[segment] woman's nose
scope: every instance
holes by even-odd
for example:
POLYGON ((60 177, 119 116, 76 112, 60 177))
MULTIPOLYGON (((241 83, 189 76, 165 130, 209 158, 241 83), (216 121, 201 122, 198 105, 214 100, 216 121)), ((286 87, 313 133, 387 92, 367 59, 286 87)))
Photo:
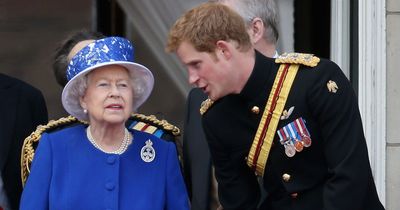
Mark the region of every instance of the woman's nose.
POLYGON ((116 85, 112 85, 110 90, 109 97, 118 97, 120 96, 120 92, 117 86, 116 85))

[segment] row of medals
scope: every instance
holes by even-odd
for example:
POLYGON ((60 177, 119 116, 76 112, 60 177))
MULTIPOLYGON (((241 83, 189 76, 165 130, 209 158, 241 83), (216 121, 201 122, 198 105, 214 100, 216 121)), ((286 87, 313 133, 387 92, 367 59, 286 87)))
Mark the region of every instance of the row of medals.
POLYGON ((312 142, 310 137, 304 134, 301 137, 301 139, 291 138, 281 141, 281 144, 283 144, 285 149, 285 153, 288 157, 292 157, 297 153, 295 152, 300 152, 305 148, 303 147, 307 147, 311 146, 311 142, 312 142))

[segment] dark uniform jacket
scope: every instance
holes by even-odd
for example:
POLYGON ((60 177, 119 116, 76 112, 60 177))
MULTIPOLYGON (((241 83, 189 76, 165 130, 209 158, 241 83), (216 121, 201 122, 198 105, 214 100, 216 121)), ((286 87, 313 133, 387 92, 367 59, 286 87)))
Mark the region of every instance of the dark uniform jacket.
POLYGON ((183 159, 184 173, 191 202, 191 210, 203 210, 210 209, 209 205, 210 203, 211 177, 211 158, 207 143, 203 130, 201 122, 201 116, 199 111, 201 102, 207 98, 207 96, 200 88, 193 88, 189 93, 186 106, 186 112, 184 124, 183 145, 183 159))
MULTIPOLYGON (((293 107, 293 111, 285 120, 279 120, 278 130, 301 116, 306 122, 306 126, 311 135, 312 145, 297 153, 292 157, 287 156, 277 134, 275 135, 263 177, 264 187, 268 195, 260 209, 279 210, 377 210, 384 209, 378 198, 369 162, 367 148, 358 107, 357 98, 349 82, 338 66, 329 60, 322 59, 316 67, 301 66, 294 81, 284 108, 288 110, 293 107), (327 84, 329 80, 334 81, 338 87, 336 93, 329 91, 327 84)), ((225 210, 238 209, 242 210, 256 209, 260 198, 257 180, 254 172, 246 164, 246 159, 262 115, 279 66, 274 59, 267 58, 256 51, 256 60, 254 69, 249 79, 241 93, 225 96, 214 103, 203 116, 203 125, 209 145, 219 185, 219 198, 225 210), (251 111, 254 106, 258 106, 261 111, 257 114, 251 111)))
POLYGON ((1 98, 0 109, 0 168, 4 184, 4 187, 10 202, 11 209, 18 209, 22 189, 22 185, 20 171, 21 149, 25 138, 35 130, 37 125, 46 123, 48 119, 46 106, 43 96, 40 91, 25 83, 16 79, 0 74, 0 94, 1 98))

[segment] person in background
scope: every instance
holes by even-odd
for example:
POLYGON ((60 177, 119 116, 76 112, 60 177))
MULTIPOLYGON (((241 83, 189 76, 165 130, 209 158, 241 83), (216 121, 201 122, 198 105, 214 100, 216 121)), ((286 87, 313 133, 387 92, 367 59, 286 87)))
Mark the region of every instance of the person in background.
POLYGON ((380 210, 384 209, 378 197, 369 162, 367 149, 357 102, 357 98, 350 83, 339 67, 331 61, 308 54, 294 53, 282 54, 275 59, 266 57, 254 49, 242 18, 235 11, 224 5, 213 3, 204 3, 184 13, 173 25, 168 36, 167 51, 175 52, 187 69, 189 83, 202 89, 210 97, 201 106, 202 122, 215 170, 218 186, 219 199, 224 210, 257 209, 260 201, 259 177, 263 178, 263 188, 268 192, 263 204, 259 209, 278 210, 320 209, 339 210, 380 210))
POLYGON ((2 99, 2 103, 0 103, 0 209, 9 210, 19 209, 19 205, 22 188, 22 183, 20 177, 20 165, 21 149, 25 137, 32 133, 38 125, 47 122, 48 118, 47 110, 44 98, 41 91, 22 81, 0 73, 0 96, 2 99))
MULTIPOLYGON (((217 209, 219 205, 217 191, 217 185, 215 178, 211 161, 210 154, 201 123, 201 118, 200 111, 201 102, 207 99, 207 95, 199 88, 194 88, 190 90, 187 98, 184 124, 183 147, 184 173, 191 200, 191 210, 217 209)), ((240 14, 245 22, 247 30, 254 48, 262 54, 268 57, 277 57, 278 53, 276 50, 276 46, 279 35, 277 30, 278 26, 278 17, 276 3, 272 0, 213 0, 212 2, 217 2, 228 6, 240 14)))
POLYGON ((21 201, 21 209, 122 209, 189 209, 189 203, 174 144, 160 139, 153 135, 143 132, 126 128, 125 124, 132 112, 145 102, 152 90, 154 81, 152 73, 144 66, 134 62, 133 57, 133 45, 127 40, 120 37, 107 37, 102 39, 80 42, 71 49, 70 55, 71 59, 67 71, 68 82, 63 90, 62 97, 63 106, 68 113, 80 120, 88 122, 87 125, 80 124, 50 133, 43 133, 33 161, 31 171, 24 189, 21 201))
POLYGON ((105 37, 102 33, 94 31, 84 30, 80 30, 72 34, 59 45, 56 50, 54 55, 52 67, 53 72, 57 82, 63 88, 68 82, 66 75, 66 71, 71 58, 67 57, 69 56, 71 51, 79 42, 87 40, 95 40, 100 39, 105 37))

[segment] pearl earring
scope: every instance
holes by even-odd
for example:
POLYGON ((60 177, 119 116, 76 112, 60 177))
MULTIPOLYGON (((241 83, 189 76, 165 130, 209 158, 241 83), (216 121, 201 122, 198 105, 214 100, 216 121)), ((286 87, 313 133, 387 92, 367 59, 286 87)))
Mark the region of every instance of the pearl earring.
POLYGON ((86 115, 88 111, 87 109, 83 109, 83 111, 86 115))

